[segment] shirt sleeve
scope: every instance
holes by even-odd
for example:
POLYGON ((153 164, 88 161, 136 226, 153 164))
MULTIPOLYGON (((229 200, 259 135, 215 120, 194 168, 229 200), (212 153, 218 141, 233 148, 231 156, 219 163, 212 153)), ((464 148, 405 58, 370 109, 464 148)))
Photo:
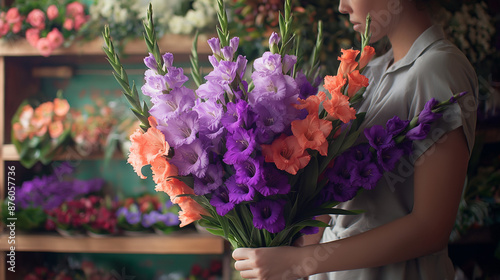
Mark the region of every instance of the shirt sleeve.
POLYGON ((426 102, 433 98, 442 101, 448 100, 455 94, 466 91, 467 95, 459 99, 458 102, 448 107, 444 112, 442 117, 431 125, 431 129, 426 139, 415 141, 413 145, 413 152, 410 158, 413 163, 436 142, 440 140, 443 135, 459 127, 462 127, 468 144, 469 152, 471 152, 474 144, 475 130, 477 114, 477 77, 473 68, 465 57, 456 47, 445 45, 436 50, 427 54, 425 53, 414 62, 414 74, 410 76, 410 86, 408 90, 414 89, 414 92, 408 92, 413 96, 409 100, 409 119, 413 118, 423 109, 426 102))

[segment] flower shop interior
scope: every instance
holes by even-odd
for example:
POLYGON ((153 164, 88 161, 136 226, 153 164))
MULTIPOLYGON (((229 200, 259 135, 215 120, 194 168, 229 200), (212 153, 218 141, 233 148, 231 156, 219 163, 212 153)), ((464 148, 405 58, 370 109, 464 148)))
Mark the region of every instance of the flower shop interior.
MULTIPOLYGON (((180 227, 179 208, 165 192, 155 191, 154 174, 144 168, 144 179, 137 175, 127 158, 131 146, 130 137, 139 127, 139 122, 127 101, 103 50, 105 25, 131 81, 140 91, 144 84, 145 62, 148 51, 143 35, 149 0, 41 0, 0 0, 0 187, 2 231, 0 235, 0 279, 234 279, 230 244, 220 237, 213 235, 194 223, 180 227)), ((441 8, 434 17, 442 25, 448 38, 462 50, 476 70, 479 83, 479 104, 475 146, 469 165, 467 181, 454 228, 449 240, 449 254, 458 272, 455 279, 500 279, 500 67, 500 3, 495 0, 440 0, 441 8)), ((193 75, 192 58, 197 58, 202 78, 208 73, 212 51, 206 41, 216 35, 218 1, 214 0, 151 0, 160 51, 175 54, 174 64, 188 76, 193 75)), ((315 22, 323 21, 323 43, 319 56, 321 71, 334 73, 339 66, 337 58, 341 48, 359 47, 359 35, 353 31, 346 16, 338 13, 338 1, 314 1, 292 0, 293 23, 306 59, 316 42, 315 22)), ((230 34, 241 38, 238 51, 250 61, 269 48, 268 37, 277 28, 284 0, 225 1, 230 34)), ((378 50, 387 49, 387 42, 377 42, 378 50)), ((188 87, 196 87, 192 80, 186 82, 188 87)))

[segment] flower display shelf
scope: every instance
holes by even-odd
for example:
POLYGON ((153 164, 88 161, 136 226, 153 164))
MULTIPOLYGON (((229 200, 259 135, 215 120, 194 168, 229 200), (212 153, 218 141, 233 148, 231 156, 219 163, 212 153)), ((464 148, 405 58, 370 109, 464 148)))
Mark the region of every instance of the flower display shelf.
MULTIPOLYGON (((60 48, 54 51, 50 56, 65 55, 105 55, 102 49, 104 42, 102 38, 98 38, 88 42, 76 42, 66 48, 60 48)), ((193 37, 189 36, 173 34, 166 34, 159 42, 159 46, 161 50, 176 53, 190 53, 191 48, 193 41, 193 37)), ((38 50, 30 45, 26 40, 13 41, 15 42, 0 41, 0 56, 41 56, 38 50)), ((139 55, 144 56, 147 49, 144 40, 140 39, 136 39, 138 40, 128 41, 124 49, 124 53, 131 55, 139 55)), ((200 35, 198 41, 198 53, 203 54, 211 54, 211 50, 206 42, 208 36, 204 35, 200 35)))
MULTIPOLYGON (((187 233, 180 231, 169 235, 163 236, 152 234, 134 237, 122 236, 114 236, 97 238, 91 237, 77 237, 67 238, 56 234, 16 235, 16 251, 37 252, 83 253, 118 253, 141 254, 224 254, 224 239, 215 236, 191 232, 187 233)), ((9 235, 0 235, 0 249, 3 251, 9 251, 10 246, 8 242, 9 235)))

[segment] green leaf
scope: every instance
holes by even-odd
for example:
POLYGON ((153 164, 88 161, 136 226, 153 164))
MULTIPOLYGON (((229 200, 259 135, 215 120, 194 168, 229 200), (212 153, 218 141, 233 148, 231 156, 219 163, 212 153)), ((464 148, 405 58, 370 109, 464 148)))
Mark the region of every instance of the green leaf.
POLYGON ((175 178, 181 181, 191 188, 194 188, 194 178, 191 176, 171 176, 168 178, 175 178))

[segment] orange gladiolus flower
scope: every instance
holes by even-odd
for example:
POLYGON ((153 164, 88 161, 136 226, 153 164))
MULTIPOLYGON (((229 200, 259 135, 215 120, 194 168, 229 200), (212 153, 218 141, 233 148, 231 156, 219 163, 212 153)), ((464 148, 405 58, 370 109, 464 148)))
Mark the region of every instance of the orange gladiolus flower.
POLYGON ((304 168, 308 164, 310 160, 310 156, 300 145, 296 137, 292 135, 287 137, 284 133, 279 138, 275 139, 271 145, 262 145, 262 151, 266 162, 274 162, 278 169, 283 170, 291 174, 295 175, 299 169, 304 168))
POLYGON ((358 50, 349 49, 347 50, 341 49, 342 54, 343 55, 337 58, 341 61, 341 62, 338 69, 338 75, 345 77, 349 73, 353 71, 359 65, 356 61, 356 59, 357 55, 361 52, 358 50))
POLYGON ((49 130, 50 137, 54 139, 57 138, 63 133, 64 129, 62 121, 57 121, 53 122, 48 126, 49 130))
POLYGON ((324 79, 324 86, 332 95, 335 94, 341 94, 341 90, 344 85, 345 85, 347 80, 342 75, 330 76, 326 75, 324 79))
POLYGON ((355 109, 349 106, 349 100, 347 96, 340 94, 332 94, 332 99, 324 101, 323 105, 325 110, 327 111, 329 115, 335 119, 339 119, 343 122, 346 123, 355 118, 356 113, 355 109))
POLYGON ((375 50, 373 47, 369 46, 365 46, 362 51, 361 54, 359 61, 359 69, 363 69, 373 57, 375 54, 375 50))
POLYGON ((321 155, 326 156, 328 151, 328 143, 326 138, 330 133, 332 129, 332 125, 331 121, 320 119, 317 115, 313 115, 309 114, 305 119, 301 120, 296 120, 291 123, 291 127, 293 134, 297 139, 300 146, 304 150, 308 148, 319 151, 321 155))
POLYGON ((172 202, 178 204, 185 200, 190 198, 186 196, 177 197, 180 195, 187 194, 194 195, 194 190, 178 179, 171 177, 166 180, 157 184, 155 187, 155 190, 164 192, 168 194, 172 202))
POLYGON ((299 98, 296 100, 298 100, 300 104, 292 104, 297 110, 306 109, 310 115, 317 115, 319 111, 319 107, 320 103, 324 101, 326 99, 326 95, 324 92, 320 92, 316 95, 312 95, 310 96, 305 100, 299 98))
POLYGON ((68 101, 65 99, 55 98, 53 104, 54 102, 54 112, 56 116, 62 117, 66 115, 69 111, 70 107, 68 101))
POLYGON ((179 211, 179 219, 181 222, 180 227, 183 227, 193 222, 201 219, 203 215, 207 216, 209 215, 205 208, 204 208, 199 204, 191 198, 187 198, 180 203, 179 204, 181 211, 179 211))
POLYGON ((366 87, 369 85, 369 81, 367 77, 359 73, 359 69, 354 71, 348 74, 349 84, 347 89, 349 98, 350 98, 356 94, 361 88, 366 87))
POLYGON ((152 117, 149 118, 151 126, 145 134, 139 129, 129 137, 132 143, 129 149, 130 153, 128 157, 128 162, 134 167, 134 171, 143 179, 147 178, 141 173, 141 168, 146 165, 151 163, 156 157, 168 155, 168 152, 170 148, 169 144, 165 140, 165 138, 162 132, 155 128, 156 124, 156 120, 152 117))
POLYGON ((176 166, 172 164, 169 163, 165 157, 161 156, 160 157, 156 157, 153 161, 149 162, 151 163, 151 167, 153 174, 153 179, 156 184, 160 184, 162 182, 166 180, 168 180, 169 177, 178 175, 178 170, 176 166))

